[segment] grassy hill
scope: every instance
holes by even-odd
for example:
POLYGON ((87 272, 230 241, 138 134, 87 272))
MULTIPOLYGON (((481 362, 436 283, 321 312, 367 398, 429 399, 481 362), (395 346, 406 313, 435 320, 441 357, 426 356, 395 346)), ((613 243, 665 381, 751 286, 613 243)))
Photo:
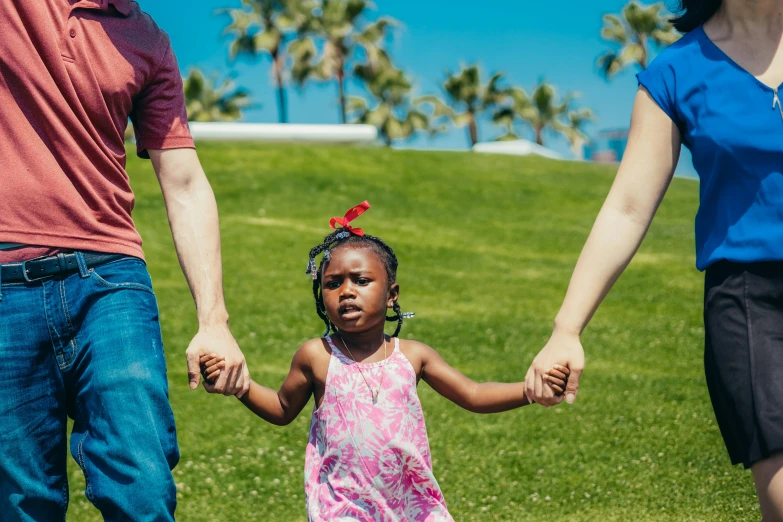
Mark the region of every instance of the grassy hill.
MULTIPOLYGON (((418 315, 406 323, 401 335, 429 343, 457 368, 477 380, 521 380, 531 360, 546 341, 577 256, 613 178, 614 168, 585 164, 473 154, 321 147, 202 144, 199 153, 217 196, 221 217, 225 287, 232 329, 249 362, 254 379, 276 389, 286 373, 293 352, 303 340, 322 334, 305 273, 307 251, 329 232, 328 219, 366 198, 374 207, 357 222, 366 230, 387 240, 398 253, 402 308, 418 315)), ((709 403, 702 367, 702 276, 694 269, 692 229, 698 196, 696 181, 675 179, 639 255, 606 300, 583 337, 588 362, 577 405, 545 409, 534 406, 499 415, 479 416, 460 410, 422 383, 420 389, 437 475, 455 520, 552 521, 735 521, 759 519, 750 474, 730 466, 709 403)), ((133 216, 141 233, 160 306, 174 409, 177 419, 182 458, 174 474, 180 490, 179 521, 304 521, 303 462, 311 407, 288 428, 273 427, 254 417, 237 400, 188 390, 184 352, 196 328, 194 306, 176 260, 160 192, 150 163, 132 157, 127 165, 138 202, 133 216)), ((71 521, 101 520, 83 495, 83 477, 71 461, 71 521)))

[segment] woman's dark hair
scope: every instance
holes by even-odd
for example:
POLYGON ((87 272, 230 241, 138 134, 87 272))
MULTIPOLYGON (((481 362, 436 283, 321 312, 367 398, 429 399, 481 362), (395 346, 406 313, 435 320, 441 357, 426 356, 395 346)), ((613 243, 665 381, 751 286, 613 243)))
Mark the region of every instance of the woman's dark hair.
POLYGON ((680 0, 680 15, 672 20, 674 27, 684 34, 693 30, 710 19, 718 10, 722 4, 722 0, 680 0))
MULTIPOLYGON (((352 246, 370 249, 379 257, 385 267, 389 285, 396 283, 396 273, 398 265, 398 260, 392 248, 379 238, 366 234, 359 236, 351 233, 344 229, 340 229, 326 236, 322 244, 316 246, 310 250, 307 274, 313 276, 313 291, 318 315, 324 322, 326 326, 325 338, 331 332, 337 332, 336 327, 332 324, 327 315, 323 299, 321 280, 323 269, 330 259, 330 252, 339 247, 352 246), (316 268, 315 258, 321 253, 325 254, 316 268)), ((386 321, 396 321, 397 325, 392 337, 397 337, 401 329, 404 317, 409 317, 413 315, 401 312, 400 306, 396 301, 393 306, 394 315, 386 317, 386 321)))

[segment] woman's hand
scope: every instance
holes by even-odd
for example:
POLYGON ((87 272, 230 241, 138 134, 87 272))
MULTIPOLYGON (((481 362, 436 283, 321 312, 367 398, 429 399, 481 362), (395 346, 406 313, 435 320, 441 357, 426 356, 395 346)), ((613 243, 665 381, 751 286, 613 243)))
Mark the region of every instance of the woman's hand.
POLYGON ((530 401, 540 404, 546 407, 558 404, 565 398, 568 403, 573 403, 577 395, 580 377, 584 366, 584 352, 579 336, 575 333, 560 331, 556 329, 549 341, 535 358, 525 377, 526 393, 530 401), (570 371, 565 390, 565 395, 559 394, 551 387, 548 375, 551 368, 557 368, 558 365, 567 367, 570 371))

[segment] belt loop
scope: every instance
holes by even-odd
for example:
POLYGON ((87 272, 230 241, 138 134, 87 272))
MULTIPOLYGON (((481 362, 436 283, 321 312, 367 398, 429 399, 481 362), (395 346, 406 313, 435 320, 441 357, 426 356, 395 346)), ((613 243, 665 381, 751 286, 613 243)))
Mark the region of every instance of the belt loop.
POLYGON ((81 278, 86 278, 90 276, 86 261, 85 262, 84 256, 82 252, 74 252, 77 262, 79 269, 79 273, 81 278))
POLYGON ((2 264, 0 264, 0 302, 2 302, 2 264))

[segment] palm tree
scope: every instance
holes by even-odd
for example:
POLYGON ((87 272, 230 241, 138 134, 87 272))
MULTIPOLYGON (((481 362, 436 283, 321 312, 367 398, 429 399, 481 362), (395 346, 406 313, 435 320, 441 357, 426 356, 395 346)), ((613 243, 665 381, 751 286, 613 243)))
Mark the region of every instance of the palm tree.
POLYGON ((584 159, 584 154, 583 147, 587 140, 587 136, 582 131, 583 127, 588 123, 595 120, 595 116, 591 110, 587 108, 582 108, 575 110, 570 110, 567 117, 568 121, 567 125, 562 130, 571 145, 572 152, 575 159, 580 160, 584 159))
POLYGON ((668 19, 668 13, 664 4, 659 2, 651 5, 645 5, 633 0, 624 7, 620 15, 608 14, 603 16, 604 26, 601 31, 602 38, 612 44, 614 48, 606 52, 598 58, 597 64, 603 75, 608 79, 615 75, 628 66, 634 64, 645 70, 650 60, 651 44, 660 49, 674 43, 680 36, 668 19))
POLYGON ((216 86, 216 76, 208 80, 198 68, 194 68, 189 71, 189 75, 183 79, 183 86, 188 120, 199 122, 224 121, 235 121, 241 118, 241 111, 251 107, 249 93, 243 89, 233 89, 233 82, 229 79, 225 80, 220 86, 216 86))
POLYGON ((364 82, 367 89, 376 101, 372 107, 362 98, 354 96, 349 97, 347 107, 348 112, 356 123, 370 124, 376 126, 383 141, 388 147, 395 140, 408 138, 420 130, 435 132, 431 127, 428 116, 418 108, 410 95, 412 88, 411 82, 402 71, 395 68, 387 60, 373 65, 368 64, 360 65, 355 68, 355 75, 364 82))
POLYGON ((485 85, 480 83, 481 74, 478 64, 470 66, 462 66, 460 71, 455 74, 448 70, 442 87, 448 98, 448 107, 436 96, 423 96, 420 101, 432 103, 435 108, 435 116, 444 116, 451 120, 456 126, 467 126, 469 142, 471 146, 475 145, 479 140, 477 117, 482 113, 501 103, 510 90, 499 87, 504 77, 502 73, 494 73, 485 85))
POLYGON ((371 4, 366 0, 323 0, 320 9, 316 10, 310 21, 310 30, 324 41, 320 57, 316 56, 315 44, 311 41, 301 41, 296 47, 297 58, 293 73, 294 79, 300 83, 312 77, 325 81, 336 81, 338 90, 341 123, 346 123, 346 108, 347 102, 345 86, 349 71, 349 63, 353 58, 357 49, 362 48, 369 62, 374 64, 386 56, 382 46, 390 34, 390 30, 398 24, 393 18, 383 17, 375 22, 368 24, 362 29, 358 28, 360 20, 371 4))
POLYGON ((286 123, 288 119, 284 74, 286 67, 286 48, 295 34, 306 30, 314 4, 309 0, 241 0, 242 8, 228 8, 217 11, 231 15, 231 20, 223 33, 233 37, 229 50, 230 59, 233 61, 237 56, 246 55, 254 58, 267 53, 272 61, 273 80, 277 91, 279 123, 286 123))
POLYGON ((568 113, 572 99, 578 95, 574 93, 569 94, 562 100, 558 100, 555 87, 542 79, 529 97, 523 89, 516 87, 509 90, 508 97, 511 101, 510 105, 503 106, 494 114, 493 122, 507 125, 508 133, 501 139, 515 139, 514 122, 518 119, 530 125, 533 131, 536 143, 544 146, 544 131, 565 132, 566 125, 562 120, 568 113))
MULTIPOLYGON (((252 107, 249 93, 243 89, 232 89, 234 83, 229 79, 225 80, 220 87, 215 87, 216 76, 207 79, 199 68, 191 68, 187 77, 183 77, 183 87, 188 121, 202 122, 225 121, 235 121, 241 119, 241 111, 252 107)), ((124 133, 124 142, 131 142, 134 138, 134 129, 132 123, 128 123, 124 133)))
POLYGON ((493 115, 493 123, 503 125, 506 129, 506 133, 495 140, 498 141, 508 141, 520 139, 520 137, 515 130, 515 123, 518 118, 526 122, 534 117, 534 113, 530 99, 527 94, 522 88, 515 87, 507 90, 508 101, 510 102, 499 108, 493 115))

